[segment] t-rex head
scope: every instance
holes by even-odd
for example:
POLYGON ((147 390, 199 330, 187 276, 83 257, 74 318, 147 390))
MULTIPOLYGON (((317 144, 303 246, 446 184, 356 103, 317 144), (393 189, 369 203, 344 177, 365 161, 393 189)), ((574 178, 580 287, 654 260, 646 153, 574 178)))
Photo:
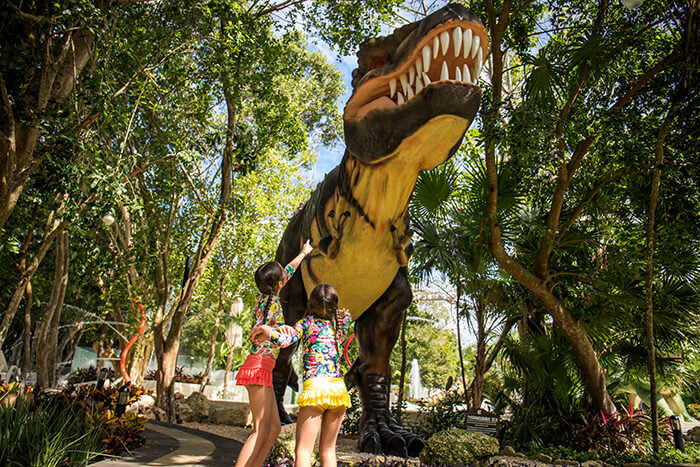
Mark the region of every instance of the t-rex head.
POLYGON ((358 54, 358 68, 353 71, 353 92, 344 111, 345 138, 348 154, 367 164, 378 163, 392 155, 404 141, 436 117, 452 115, 466 120, 466 124, 439 134, 446 121, 434 121, 433 130, 422 139, 450 139, 447 153, 434 156, 424 169, 431 168, 445 160, 456 150, 466 130, 478 111, 481 94, 476 82, 488 50, 487 34, 477 16, 459 4, 450 4, 422 20, 402 27, 389 36, 370 39, 361 45, 358 54))

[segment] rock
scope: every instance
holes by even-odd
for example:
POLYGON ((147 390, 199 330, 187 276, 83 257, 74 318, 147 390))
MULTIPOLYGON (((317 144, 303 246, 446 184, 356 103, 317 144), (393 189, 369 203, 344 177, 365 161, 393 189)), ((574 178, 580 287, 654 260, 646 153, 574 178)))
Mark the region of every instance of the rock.
POLYGON ((687 433, 684 437, 685 442, 686 441, 691 441, 695 443, 700 443, 700 426, 695 426, 687 432, 687 433))
POLYGON ((252 425, 252 416, 251 416, 248 404, 239 404, 220 408, 214 410, 210 417, 212 423, 236 426, 245 426, 252 425))
POLYGON ((520 453, 516 452, 513 456, 514 457, 525 459, 528 459, 528 456, 522 453, 520 453))
POLYGON ((509 456, 496 456, 488 459, 488 463, 486 464, 490 467, 541 467, 544 465, 536 461, 509 456))
POLYGON ((185 399, 185 403, 192 409, 193 415, 197 419, 193 421, 200 421, 204 419, 209 417, 210 411, 210 405, 209 401, 205 395, 199 392, 193 392, 189 397, 185 399))
POLYGON ((155 399, 151 396, 147 394, 142 394, 138 400, 139 401, 137 401, 142 410, 145 409, 151 409, 155 404, 155 399))
POLYGON ((651 464, 645 463, 628 463, 623 465, 625 466, 623 467, 651 467, 651 464))
POLYGON ((420 454, 420 458, 423 463, 430 464, 441 464, 445 463, 456 464, 460 463, 465 464, 473 462, 485 457, 495 455, 499 449, 498 441, 494 438, 484 434, 455 428, 449 429, 436 433, 427 440, 425 446, 420 454))
POLYGON ((580 465, 582 466, 580 467, 602 467, 603 465, 601 462, 593 460, 588 460, 590 461, 586 461, 580 465))
POLYGON ((572 467, 576 467, 580 466, 579 462, 578 461, 562 459, 558 459, 553 461, 554 466, 572 467))
POLYGON ((162 422, 168 422, 166 412, 162 409, 157 407, 153 407, 153 413, 156 420, 162 422))
POLYGON ((537 454, 531 455, 529 458, 532 460, 539 461, 545 463, 551 463, 552 461, 552 457, 544 454, 539 453, 537 454))
POLYGON ((505 446, 501 451, 499 454, 499 456, 514 456, 516 453, 513 447, 509 446, 505 446))
POLYGON ((176 400, 175 405, 175 410, 176 414, 180 417, 182 421, 188 422, 199 421, 197 416, 194 413, 190 406, 186 404, 183 400, 176 400))

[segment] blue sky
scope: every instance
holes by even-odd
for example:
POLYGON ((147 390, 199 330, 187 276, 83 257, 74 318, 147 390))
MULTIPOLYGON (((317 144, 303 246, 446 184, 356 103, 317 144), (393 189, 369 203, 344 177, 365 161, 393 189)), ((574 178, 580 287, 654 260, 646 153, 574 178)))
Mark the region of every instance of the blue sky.
MULTIPOLYGON (((351 79, 352 70, 356 68, 357 64, 356 56, 343 56, 338 54, 330 48, 327 44, 320 40, 310 41, 309 48, 313 51, 320 51, 326 56, 328 61, 334 65, 342 72, 346 93, 340 96, 337 103, 339 109, 341 113, 352 92, 351 79)), ((344 144, 340 141, 333 147, 320 146, 318 149, 318 159, 312 171, 312 179, 314 184, 321 181, 325 175, 337 165, 342 158, 344 150, 344 144)))

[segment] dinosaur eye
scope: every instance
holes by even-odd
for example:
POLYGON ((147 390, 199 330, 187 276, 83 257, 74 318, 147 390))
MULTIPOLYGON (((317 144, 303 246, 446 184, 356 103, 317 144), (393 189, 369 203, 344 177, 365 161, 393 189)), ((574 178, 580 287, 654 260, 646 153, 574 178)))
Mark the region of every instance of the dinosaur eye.
POLYGON ((370 64, 369 69, 372 70, 378 68, 386 64, 386 59, 385 57, 380 55, 381 56, 374 56, 371 61, 370 64))

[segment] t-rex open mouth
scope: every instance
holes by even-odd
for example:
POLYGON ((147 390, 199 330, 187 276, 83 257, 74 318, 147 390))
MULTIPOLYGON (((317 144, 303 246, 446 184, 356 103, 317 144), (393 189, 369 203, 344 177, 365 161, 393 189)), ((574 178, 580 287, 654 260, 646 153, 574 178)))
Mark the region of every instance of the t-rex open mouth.
POLYGON ((425 88, 437 82, 451 81, 457 83, 475 83, 480 75, 484 57, 487 53, 487 45, 486 32, 482 26, 473 22, 456 20, 439 25, 429 32, 417 45, 410 56, 398 69, 384 75, 364 79, 359 83, 354 95, 348 103, 345 113, 345 119, 360 119, 374 110, 393 108, 400 106, 414 98, 425 88))

